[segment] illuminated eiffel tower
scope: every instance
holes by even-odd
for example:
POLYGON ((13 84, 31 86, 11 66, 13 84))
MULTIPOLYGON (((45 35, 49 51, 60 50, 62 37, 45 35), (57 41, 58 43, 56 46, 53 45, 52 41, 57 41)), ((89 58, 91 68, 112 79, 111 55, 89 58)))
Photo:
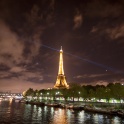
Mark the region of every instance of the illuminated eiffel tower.
POLYGON ((61 46, 60 52, 59 65, 59 69, 57 78, 56 83, 54 86, 54 88, 60 89, 63 88, 69 88, 69 86, 66 81, 66 78, 64 74, 63 61, 63 51, 61 46))

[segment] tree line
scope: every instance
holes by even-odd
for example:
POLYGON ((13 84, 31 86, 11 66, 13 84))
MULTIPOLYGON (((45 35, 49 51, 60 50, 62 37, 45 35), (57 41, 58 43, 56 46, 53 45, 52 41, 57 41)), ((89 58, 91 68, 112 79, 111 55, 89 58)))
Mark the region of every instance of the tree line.
POLYGON ((110 99, 115 99, 121 101, 119 102, 123 101, 124 97, 124 88, 123 84, 119 83, 110 83, 106 86, 102 85, 98 85, 94 86, 90 85, 81 85, 74 83, 70 83, 70 88, 68 89, 48 89, 34 90, 31 88, 28 89, 23 95, 26 99, 29 95, 33 99, 34 97, 37 98, 38 101, 41 96, 43 98, 41 99, 47 98, 47 97, 51 99, 52 97, 54 101, 57 97, 63 97, 65 101, 71 99, 73 102, 75 99, 75 98, 79 100, 80 98, 84 101, 92 100, 96 101, 100 101, 101 99, 105 99, 107 103, 108 101, 109 103, 110 99))

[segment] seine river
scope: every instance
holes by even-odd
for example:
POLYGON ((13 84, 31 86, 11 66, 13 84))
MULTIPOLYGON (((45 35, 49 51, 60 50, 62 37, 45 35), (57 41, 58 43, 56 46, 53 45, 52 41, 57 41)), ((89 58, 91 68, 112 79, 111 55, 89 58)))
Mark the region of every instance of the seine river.
POLYGON ((88 113, 84 111, 80 111, 72 112, 72 111, 68 109, 64 109, 49 107, 38 107, 35 105, 31 105, 22 103, 6 101, 0 101, 0 124, 124 124, 124 119, 114 116, 104 115, 98 114, 88 113))

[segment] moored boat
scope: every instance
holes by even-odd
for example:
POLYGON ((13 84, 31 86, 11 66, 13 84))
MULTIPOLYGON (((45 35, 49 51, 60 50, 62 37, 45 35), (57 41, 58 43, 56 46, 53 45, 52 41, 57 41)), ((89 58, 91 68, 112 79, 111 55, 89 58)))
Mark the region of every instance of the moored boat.
POLYGON ((51 103, 46 103, 45 106, 54 107, 60 107, 60 105, 59 104, 51 103))

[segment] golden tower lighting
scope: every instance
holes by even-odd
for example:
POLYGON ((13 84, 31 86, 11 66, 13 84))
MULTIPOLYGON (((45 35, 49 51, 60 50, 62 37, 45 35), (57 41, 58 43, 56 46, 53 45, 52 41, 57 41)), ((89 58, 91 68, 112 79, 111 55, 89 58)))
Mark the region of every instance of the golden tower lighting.
POLYGON ((64 74, 63 61, 63 51, 61 46, 60 53, 59 64, 58 77, 57 75, 56 85, 55 83, 54 88, 60 89, 61 88, 69 88, 69 86, 66 81, 66 78, 64 74))

